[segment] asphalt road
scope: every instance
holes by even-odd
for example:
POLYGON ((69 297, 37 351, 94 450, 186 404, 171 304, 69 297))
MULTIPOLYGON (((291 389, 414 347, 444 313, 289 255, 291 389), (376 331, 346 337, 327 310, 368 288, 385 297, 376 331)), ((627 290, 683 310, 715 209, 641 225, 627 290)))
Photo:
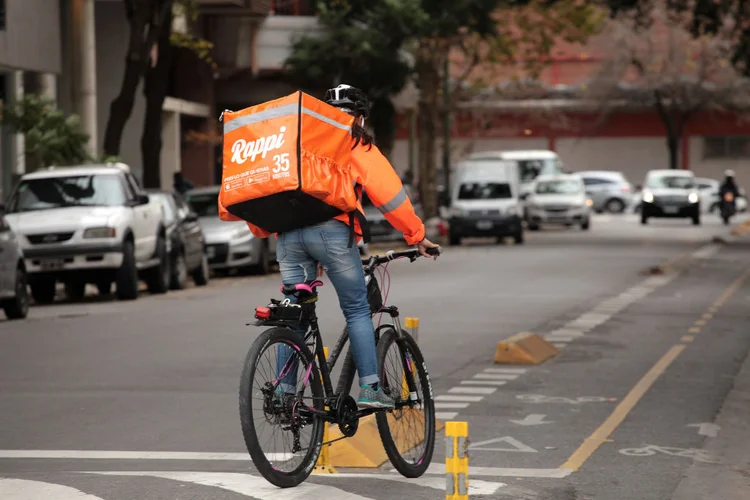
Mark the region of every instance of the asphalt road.
MULTIPOLYGON (((713 420, 749 347, 750 280, 739 280, 750 266, 750 242, 743 235, 728 245, 710 243, 714 236, 728 237, 730 230, 708 216, 699 228, 686 221, 652 221, 644 228, 631 215, 595 217, 590 231, 556 230, 528 233, 526 245, 500 245, 478 241, 447 249, 439 261, 394 262, 389 265, 391 284, 387 302, 399 305, 404 316, 420 317, 419 342, 426 358, 441 420, 467 421, 470 427, 470 497, 535 500, 661 500, 669 498, 685 469, 695 460, 711 460, 697 451, 715 428, 696 425, 713 420), (496 342, 520 331, 535 331, 560 347, 560 354, 540 365, 524 368, 492 364, 496 342), (648 275, 648 268, 669 262, 664 274, 648 275)), ((329 498, 344 499, 443 498, 445 485, 443 437, 439 434, 432 467, 420 480, 406 480, 385 466, 380 470, 341 470, 335 475, 315 475, 297 489, 277 490, 256 473, 244 448, 237 413, 237 385, 243 357, 259 330, 245 326, 254 308, 277 296, 279 276, 214 279, 209 286, 125 303, 95 298, 82 303, 34 307, 25 322, 0 322, 0 498, 18 500, 52 498, 57 500, 266 499, 329 498)), ((344 324, 333 290, 328 282, 321 290, 319 313, 327 345, 332 345, 344 324)))

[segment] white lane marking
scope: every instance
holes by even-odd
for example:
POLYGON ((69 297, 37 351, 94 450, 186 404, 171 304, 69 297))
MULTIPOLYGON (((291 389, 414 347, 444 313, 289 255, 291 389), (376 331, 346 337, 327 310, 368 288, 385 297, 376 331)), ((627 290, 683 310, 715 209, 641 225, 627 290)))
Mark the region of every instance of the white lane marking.
POLYGON ((699 423, 695 424, 691 424, 687 427, 698 427, 698 434, 701 435, 711 437, 716 437, 721 427, 714 423, 699 423))
POLYGON ((166 452, 144 451, 109 451, 87 450, 0 450, 0 458, 62 459, 112 459, 135 460, 197 460, 220 461, 224 460, 233 461, 252 461, 248 453, 223 453, 201 452, 166 452))
POLYGON ((561 329, 554 330, 548 333, 547 336, 551 336, 552 335, 557 336, 557 335, 569 337, 577 337, 584 336, 584 333, 580 329, 560 328, 561 329))
POLYGON ((437 419, 448 420, 455 418, 458 414, 458 412, 435 412, 435 415, 437 419))
POLYGON ((495 380, 513 380, 517 379, 520 375, 516 374, 500 374, 484 373, 480 373, 475 375, 474 374, 474 378, 488 379, 495 380))
POLYGON ((545 339, 550 342, 564 342, 562 343, 572 342, 580 337, 562 336, 563 335, 556 336, 558 335, 548 335, 544 337, 546 338, 545 339))
POLYGON ((468 407, 470 403, 456 402, 435 402, 434 405, 435 409, 463 409, 468 407))
POLYGON ((461 381, 461 385, 488 385, 501 386, 507 384, 507 381, 491 380, 469 380, 465 381, 461 381))
POLYGON ((525 368, 486 368, 483 372, 492 373, 510 373, 521 374, 525 373, 529 370, 525 368))
POLYGON ((452 401, 475 402, 480 402, 485 397, 481 396, 474 396, 464 395, 460 396, 452 395, 439 395, 434 399, 437 401, 452 401))
POLYGON ((548 424, 555 423, 551 421, 544 421, 546 414, 531 414, 520 420, 510 420, 510 422, 515 423, 519 425, 526 426, 530 426, 548 424))
POLYGON ((552 345, 557 348, 560 349, 561 349, 567 346, 567 344, 552 342, 552 345))
POLYGON ((260 500, 298 500, 302 498, 315 499, 322 499, 334 498, 344 500, 373 500, 357 494, 349 493, 333 486, 317 484, 312 482, 305 482, 292 489, 281 489, 273 485, 260 476, 254 476, 249 474, 239 473, 148 471, 144 472, 138 471, 124 471, 112 472, 107 471, 103 472, 88 472, 89 474, 119 476, 148 476, 220 488, 260 500))
POLYGON ((468 394, 485 394, 487 395, 492 394, 497 390, 493 388, 471 387, 453 387, 448 391, 449 393, 468 394))
POLYGON ((530 453, 537 453, 538 451, 531 447, 522 443, 514 438, 509 436, 503 436, 505 437, 496 438, 471 444, 468 450, 481 451, 506 451, 530 453), (495 447, 484 447, 482 446, 494 444, 496 443, 505 443, 509 446, 499 448, 495 447))
MULTIPOLYGON (((443 479, 422 477, 418 478, 408 478, 404 477, 399 474, 380 474, 358 473, 338 473, 316 476, 316 479, 321 478, 329 479, 350 478, 355 478, 385 480, 395 481, 427 487, 443 491, 445 490, 445 480, 443 479)), ((469 484, 468 494, 473 495, 482 496, 495 494, 499 488, 506 486, 506 483, 491 482, 473 479, 469 484)))
POLYGON ((704 259, 709 258, 719 251, 719 245, 710 244, 710 245, 705 246, 696 251, 691 254, 691 257, 700 259, 704 259))
POLYGON ((43 499, 66 500, 102 500, 101 497, 87 494, 77 489, 71 487, 39 481, 20 479, 0 478, 0 498, 12 500, 38 500, 43 499))
MULTIPOLYGON (((573 470, 560 468, 548 469, 518 468, 484 467, 478 467, 469 465, 469 478, 477 476, 482 477, 511 477, 534 478, 549 478, 558 479, 567 477, 572 474, 573 470)), ((437 463, 433 462, 425 473, 445 476, 446 472, 445 463, 437 463)))

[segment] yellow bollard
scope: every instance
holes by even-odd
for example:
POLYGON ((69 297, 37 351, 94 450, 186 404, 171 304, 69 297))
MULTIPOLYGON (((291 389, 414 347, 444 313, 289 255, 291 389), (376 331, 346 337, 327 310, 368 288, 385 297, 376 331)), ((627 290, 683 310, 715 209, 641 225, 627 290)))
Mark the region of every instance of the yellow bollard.
MULTIPOLYGON (((330 444, 324 444, 321 449, 321 451, 313 471, 312 474, 334 474, 338 472, 330 462, 329 450, 330 444)), ((330 439, 329 434, 329 422, 325 420, 324 425, 323 442, 326 442, 330 439)), ((324 355, 327 361, 328 355, 328 348, 324 346, 324 355)), ((322 375, 321 377, 321 383, 322 381, 322 375)))
POLYGON ((405 327, 410 330, 410 334, 414 339, 417 344, 418 342, 418 336, 419 318, 415 318, 407 317, 404 321, 405 327))
POLYGON ((469 445, 468 432, 468 422, 446 422, 446 435, 445 439, 446 447, 446 500, 468 500, 468 449, 469 445))

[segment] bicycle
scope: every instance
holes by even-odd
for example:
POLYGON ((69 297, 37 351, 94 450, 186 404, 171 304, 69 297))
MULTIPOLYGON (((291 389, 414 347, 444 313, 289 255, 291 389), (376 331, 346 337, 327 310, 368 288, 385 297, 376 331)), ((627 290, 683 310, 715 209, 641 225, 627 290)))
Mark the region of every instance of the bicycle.
MULTIPOLYGON (((381 387, 397 401, 394 409, 360 409, 350 393, 356 370, 351 349, 347 353, 335 392, 332 388, 332 371, 348 339, 346 326, 326 361, 315 306, 318 299, 317 288, 323 284, 320 280, 281 286, 282 293, 296 297, 296 304, 288 298, 281 301, 272 298, 269 306, 256 308, 254 326, 272 326, 260 334, 247 353, 242 371, 239 395, 240 420, 245 444, 255 466, 267 481, 281 488, 298 486, 311 474, 323 446, 356 435, 360 418, 374 413, 379 433, 389 461, 404 477, 415 478, 424 474, 432 460, 435 436, 435 413, 432 388, 424 359, 413 337, 400 326, 398 307, 386 305, 376 278, 375 271, 385 264, 385 274, 389 261, 406 258, 413 262, 421 255, 414 249, 399 252, 388 251, 385 256, 373 256, 362 260, 367 286, 371 317, 382 312, 392 320, 375 328, 375 337, 381 387), (415 414, 415 407, 423 409, 424 450, 414 461, 407 461, 399 450, 388 421, 389 413, 397 424, 415 414), (263 453, 255 423, 251 417, 256 394, 266 423, 279 425, 283 430, 292 433, 292 453, 263 453), (263 383, 257 393, 251 389, 260 369, 260 356, 274 343, 283 343, 290 358, 272 364, 271 380, 263 383), (385 373, 387 351, 395 343, 403 374, 392 377, 385 373), (338 425, 343 436, 323 443, 324 422, 338 425), (300 453, 301 461, 285 473, 277 464, 300 453), (301 431, 311 427, 311 445, 305 448, 300 443, 301 431), (289 378, 302 365, 303 382, 289 383, 289 378), (304 396, 308 386, 312 395, 304 396), (287 393, 281 387, 285 380, 286 385, 287 393), (312 406, 306 405, 305 400, 311 400, 312 406)), ((440 255, 440 248, 427 249, 428 255, 440 255)))

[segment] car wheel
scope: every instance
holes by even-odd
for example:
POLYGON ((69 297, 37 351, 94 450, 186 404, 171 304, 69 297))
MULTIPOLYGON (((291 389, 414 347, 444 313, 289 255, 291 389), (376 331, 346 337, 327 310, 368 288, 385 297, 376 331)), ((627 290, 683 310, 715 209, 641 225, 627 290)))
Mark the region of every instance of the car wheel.
POLYGON ((648 218, 646 214, 642 211, 641 212, 641 223, 642 225, 646 225, 648 222, 648 218))
POLYGON ((536 224, 528 224, 528 229, 532 231, 538 231, 540 228, 540 226, 536 224))
POLYGON ((186 288, 188 284, 188 271, 185 257, 182 251, 178 250, 177 254, 172 261, 171 283, 170 284, 172 289, 182 290, 186 288))
POLYGON ((517 244, 523 244, 524 242, 524 236, 523 231, 518 231, 514 236, 514 243, 517 244))
POLYGON ((700 215, 696 215, 692 217, 692 221, 693 225, 700 225, 701 221, 700 219, 700 215))
POLYGON ((461 244, 461 237, 458 235, 454 234, 450 234, 449 239, 449 245, 452 246, 457 246, 461 244))
POLYGON ((26 273, 23 268, 19 266, 16 272, 15 297, 4 302, 3 307, 4 312, 8 320, 12 320, 23 319, 27 317, 30 302, 28 294, 26 273))
POLYGON ((64 283, 66 295, 70 300, 77 301, 82 299, 85 295, 86 283, 81 281, 69 281, 64 283))
POLYGON ((31 284, 31 288, 32 296, 37 304, 48 304, 53 302, 56 294, 56 284, 55 280, 40 280, 42 281, 37 281, 31 284))
POLYGON ((118 300, 135 300, 138 295, 138 274, 135 261, 133 242, 128 240, 123 244, 123 260, 121 265, 116 274, 116 292, 118 300))
POLYGON ((606 211, 612 213, 622 213, 625 209, 625 205, 621 199, 613 198, 608 201, 605 205, 606 211))
POLYGON ((199 267, 193 274, 193 280, 197 286, 204 286, 208 284, 210 273, 210 269, 207 256, 204 252, 201 259, 201 263, 199 267))
POLYGON ((589 230, 590 226, 590 220, 588 217, 581 225, 581 229, 584 230, 589 230))
POLYGON ((159 264, 148 271, 147 284, 149 293, 154 294, 165 294, 169 289, 170 283, 172 275, 171 271, 170 260, 166 250, 166 241, 162 236, 158 236, 156 254, 159 260, 159 264))
POLYGON ((103 280, 96 283, 97 290, 100 295, 105 296, 111 294, 111 291, 113 282, 109 280, 103 280))

